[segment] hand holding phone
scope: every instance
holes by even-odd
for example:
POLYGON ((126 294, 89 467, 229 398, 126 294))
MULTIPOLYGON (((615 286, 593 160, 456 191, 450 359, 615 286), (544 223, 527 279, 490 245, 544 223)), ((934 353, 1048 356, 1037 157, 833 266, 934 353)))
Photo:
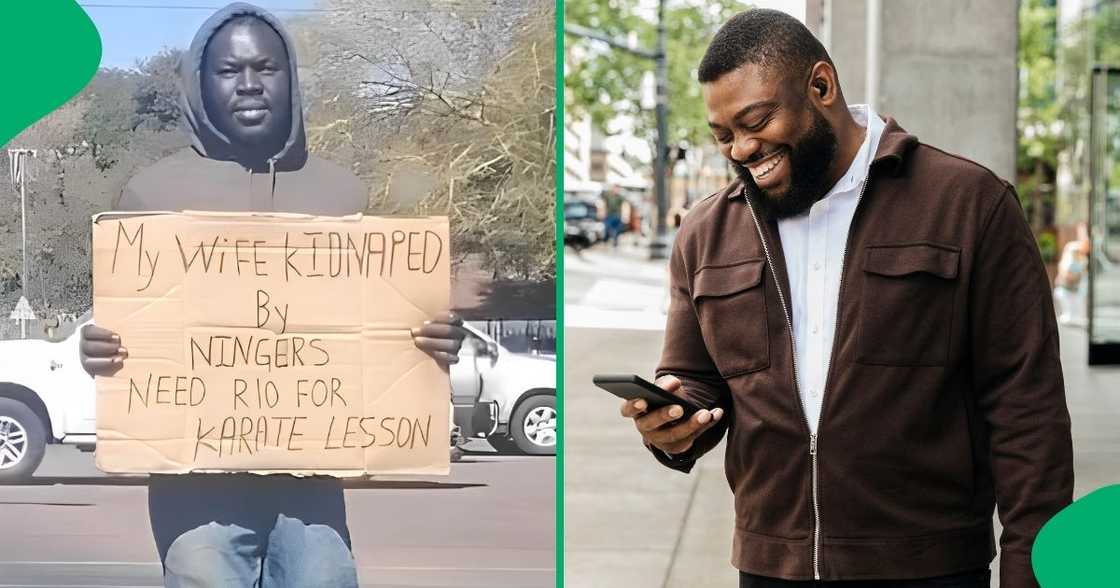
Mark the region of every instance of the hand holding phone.
POLYGON ((682 406, 685 415, 691 415, 702 408, 685 398, 674 394, 636 375, 630 374, 605 375, 601 374, 593 376, 593 382, 599 387, 625 400, 635 400, 642 399, 646 401, 647 409, 655 409, 676 404, 682 406))
POLYGON ((639 397, 624 401, 621 408, 621 413, 624 418, 632 419, 645 444, 658 448, 670 456, 686 452, 700 435, 717 423, 724 415, 723 408, 707 409, 696 407, 689 417, 685 418, 687 401, 675 394, 681 387, 681 382, 675 376, 667 375, 656 380, 652 385, 677 398, 678 402, 653 407, 647 398, 639 397))

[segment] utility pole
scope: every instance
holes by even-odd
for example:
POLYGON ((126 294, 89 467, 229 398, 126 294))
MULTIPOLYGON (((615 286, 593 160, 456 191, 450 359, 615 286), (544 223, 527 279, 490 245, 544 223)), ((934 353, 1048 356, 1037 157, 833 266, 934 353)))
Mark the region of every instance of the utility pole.
POLYGON ((668 159, 668 73, 666 51, 665 0, 659 0, 656 45, 653 51, 634 47, 629 43, 614 39, 601 32, 575 24, 565 24, 565 33, 579 37, 597 40, 617 49, 654 61, 656 85, 656 102, 655 111, 657 135, 653 169, 656 210, 655 235, 649 243, 649 258, 655 260, 667 258, 668 240, 667 215, 669 206, 667 189, 668 159))
POLYGON ((665 0, 659 0, 655 62, 656 92, 657 156, 655 162, 655 191, 658 212, 655 227, 655 236, 650 245, 649 259, 667 259, 667 217, 669 205, 667 185, 669 169, 668 162, 668 74, 666 53, 665 0))
MULTIPOLYGON (((18 190, 21 200, 22 252, 22 263, 21 284, 22 290, 21 307, 25 305, 28 298, 28 290, 29 286, 28 277, 29 267, 28 263, 27 236, 26 189, 26 180, 27 156, 37 157, 37 150, 31 149, 7 149, 10 160, 10 177, 12 182, 13 190, 18 190)), ((21 324, 21 335, 25 340, 29 335, 28 330, 29 324, 27 318, 20 318, 21 324)))

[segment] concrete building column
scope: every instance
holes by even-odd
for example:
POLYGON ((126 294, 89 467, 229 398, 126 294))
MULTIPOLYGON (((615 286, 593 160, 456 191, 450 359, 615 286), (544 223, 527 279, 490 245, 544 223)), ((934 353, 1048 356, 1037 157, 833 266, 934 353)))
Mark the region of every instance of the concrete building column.
POLYGON ((1018 4, 1017 0, 807 0, 807 25, 825 43, 837 67, 841 85, 849 104, 870 102, 881 115, 894 117, 901 126, 927 143, 979 162, 1009 181, 1014 181, 1016 150, 1017 94, 1018 4))

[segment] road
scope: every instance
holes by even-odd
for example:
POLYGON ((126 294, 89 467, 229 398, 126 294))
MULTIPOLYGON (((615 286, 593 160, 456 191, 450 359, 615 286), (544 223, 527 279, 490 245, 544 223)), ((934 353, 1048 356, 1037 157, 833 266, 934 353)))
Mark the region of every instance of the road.
MULTIPOLYGON (((452 464, 450 477, 387 477, 369 481, 347 481, 345 493, 348 519, 361 586, 383 588, 486 587, 490 588, 555 586, 555 459, 550 457, 499 456, 483 441, 472 441, 462 462, 452 464)), ((94 468, 92 455, 64 446, 51 446, 33 482, 23 485, 0 485, 0 588, 140 586, 162 586, 161 570, 148 521, 146 478, 108 478, 94 468)))

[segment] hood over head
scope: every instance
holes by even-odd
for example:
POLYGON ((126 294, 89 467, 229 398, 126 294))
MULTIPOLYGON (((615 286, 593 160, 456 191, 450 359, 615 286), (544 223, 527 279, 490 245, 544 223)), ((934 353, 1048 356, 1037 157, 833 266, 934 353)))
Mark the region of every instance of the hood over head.
POLYGON ((266 10, 247 3, 235 2, 217 11, 201 26, 193 39, 187 52, 183 54, 180 64, 180 108, 192 139, 192 148, 203 157, 226 161, 235 161, 230 140, 214 126, 207 116, 202 100, 201 71, 204 50, 212 37, 226 22, 242 15, 250 15, 260 19, 272 27, 279 35, 287 50, 291 101, 291 122, 287 140, 279 152, 271 156, 270 160, 277 171, 292 171, 302 168, 308 158, 304 128, 301 96, 297 74, 297 61, 293 43, 285 28, 277 18, 266 10))

